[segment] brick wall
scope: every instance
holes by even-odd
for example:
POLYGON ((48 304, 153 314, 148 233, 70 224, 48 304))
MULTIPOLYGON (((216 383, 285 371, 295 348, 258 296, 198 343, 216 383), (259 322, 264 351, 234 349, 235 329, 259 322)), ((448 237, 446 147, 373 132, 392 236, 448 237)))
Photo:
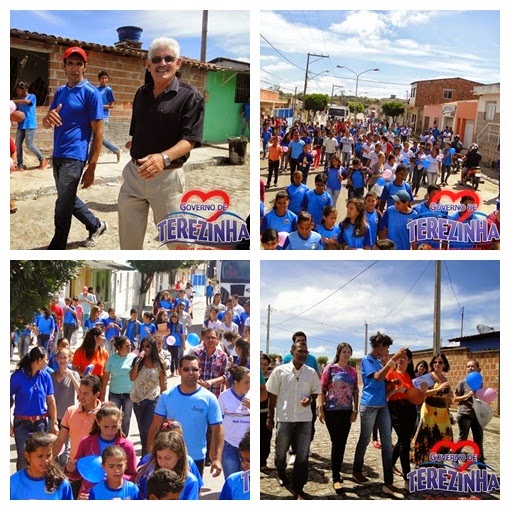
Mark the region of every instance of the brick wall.
POLYGON ((426 80, 418 82, 416 88, 415 107, 421 107, 427 105, 447 103, 454 101, 475 99, 479 98, 472 93, 474 86, 482 85, 480 83, 458 78, 449 78, 451 79, 433 80, 426 80), (443 89, 448 89, 453 91, 453 98, 443 98, 443 89))

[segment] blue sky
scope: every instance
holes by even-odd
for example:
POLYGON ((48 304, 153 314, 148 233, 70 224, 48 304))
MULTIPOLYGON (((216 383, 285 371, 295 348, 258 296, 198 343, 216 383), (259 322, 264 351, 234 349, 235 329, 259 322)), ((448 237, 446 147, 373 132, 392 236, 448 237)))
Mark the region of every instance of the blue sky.
MULTIPOLYGON (((151 41, 157 37, 163 36, 174 37, 181 45, 181 55, 199 60, 200 52, 202 21, 202 11, 159 11, 155 10, 139 11, 132 10, 112 11, 57 11, 15 10, 11 11, 10 27, 89 42, 111 45, 118 41, 116 29, 122 26, 136 26, 142 28, 143 49, 147 49, 151 41)), ((250 17, 249 11, 209 11, 208 28, 207 61, 220 56, 246 61, 250 59, 249 44, 250 17)))
POLYGON ((260 16, 261 36, 260 41, 261 89, 276 85, 286 92, 303 91, 307 58, 307 53, 330 56, 326 58, 310 56, 308 93, 322 93, 331 95, 333 85, 342 86, 334 88, 335 94, 355 95, 356 74, 364 73, 359 77, 358 97, 388 97, 392 94, 405 100, 410 93, 410 82, 445 77, 460 77, 484 83, 499 82, 500 20, 499 11, 451 11, 445 10, 407 11, 263 11, 260 16), (337 64, 349 67, 353 72, 337 68, 337 64), (379 72, 362 72, 379 67, 379 72))
MULTIPOLYGON (((394 340, 393 349, 404 346, 416 350, 432 347, 435 261, 378 261, 371 267, 374 261, 262 261, 260 271, 261 301, 261 349, 265 351, 268 304, 277 311, 271 314, 270 352, 281 354, 290 350, 292 333, 300 329, 307 334, 310 351, 317 356, 324 355, 332 360, 338 343, 345 341, 352 345, 356 357, 364 354, 365 324, 367 320, 369 337, 378 330, 387 334, 394 340), (361 275, 336 293, 327 297, 363 271, 361 275), (324 302, 306 312, 304 311, 326 298, 324 302)), ((500 330, 500 270, 498 261, 442 261, 441 336, 444 346, 453 345, 447 341, 460 336, 461 320, 460 308, 464 307, 464 336, 477 334, 476 324, 485 324, 500 330)))

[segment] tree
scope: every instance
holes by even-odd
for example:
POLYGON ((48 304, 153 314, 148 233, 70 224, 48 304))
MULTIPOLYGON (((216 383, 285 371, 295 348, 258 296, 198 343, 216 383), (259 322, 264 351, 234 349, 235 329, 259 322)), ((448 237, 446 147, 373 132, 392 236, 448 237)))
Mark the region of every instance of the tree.
POLYGON ((405 108, 402 103, 394 101, 386 103, 382 105, 382 109, 384 114, 392 119, 392 124, 396 123, 394 119, 405 112, 405 108))
POLYGON ((137 260, 127 261, 132 267, 141 273, 142 280, 141 284, 138 308, 141 313, 142 310, 145 303, 145 296, 151 285, 156 273, 170 273, 170 281, 174 281, 178 270, 181 269, 198 267, 204 261, 186 260, 165 260, 153 260, 145 261, 137 260))
POLYGON ((307 94, 305 100, 304 107, 305 111, 313 110, 314 112, 318 111, 322 111, 327 109, 329 102, 329 96, 324 94, 307 94))
POLYGON ((50 298, 61 289, 64 285, 77 276, 79 270, 86 262, 78 261, 57 260, 53 261, 31 260, 13 260, 10 264, 11 307, 10 314, 11 327, 34 323, 34 313, 42 307, 48 307, 50 298))
POLYGON ((323 367, 327 365, 329 360, 327 356, 318 356, 317 359, 317 361, 320 367, 323 367))

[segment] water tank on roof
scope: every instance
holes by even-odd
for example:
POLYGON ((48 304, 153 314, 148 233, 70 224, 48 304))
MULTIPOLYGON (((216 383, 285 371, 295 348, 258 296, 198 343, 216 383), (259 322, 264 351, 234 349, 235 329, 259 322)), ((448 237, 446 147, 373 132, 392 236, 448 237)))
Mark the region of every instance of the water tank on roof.
POLYGON ((141 41, 141 36, 143 29, 139 27, 131 26, 125 26, 117 28, 119 42, 130 41, 137 42, 141 41))

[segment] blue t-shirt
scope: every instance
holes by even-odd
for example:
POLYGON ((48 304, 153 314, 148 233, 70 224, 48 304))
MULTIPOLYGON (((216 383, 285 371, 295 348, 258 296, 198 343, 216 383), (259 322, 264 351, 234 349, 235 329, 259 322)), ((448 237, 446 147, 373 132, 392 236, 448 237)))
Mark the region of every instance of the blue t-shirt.
POLYGON ((298 141, 293 140, 289 143, 290 157, 292 159, 296 159, 296 161, 303 152, 303 147, 306 143, 302 140, 298 140, 298 141))
POLYGON ((214 289, 212 285, 207 285, 206 288, 206 296, 209 297, 213 297, 214 293, 214 289))
POLYGON ((262 140, 267 143, 271 139, 272 133, 268 130, 264 130, 262 134, 262 140))
POLYGON ((109 317, 101 321, 104 327, 105 334, 106 340, 110 341, 116 336, 120 335, 122 330, 121 323, 120 319, 117 318, 113 319, 109 317), (107 327, 111 324, 116 324, 121 328, 111 327, 107 327))
POLYGON ((368 354, 362 358, 361 367, 361 372, 363 383, 363 389, 360 404, 366 406, 383 407, 387 405, 386 394, 386 385, 384 377, 378 381, 374 378, 374 374, 382 369, 382 365, 379 359, 369 354, 368 354))
MULTIPOLYGON (((470 250, 474 249, 477 245, 477 243, 467 240, 465 241, 450 241, 448 244, 448 250, 470 250)), ((482 220, 486 220, 486 216, 475 212, 462 221, 462 223, 469 223, 472 219, 482 220)), ((450 217, 450 219, 458 222, 460 217, 465 212, 454 212, 450 217)))
POLYGON ((85 320, 84 324, 84 328, 85 326, 86 330, 89 330, 95 327, 99 324, 100 327, 102 327, 102 320, 98 318, 92 321, 91 322, 90 317, 89 317, 85 320))
POLYGON ((206 451, 206 433, 208 425, 212 426, 222 424, 222 417, 220 407, 216 396, 211 392, 201 387, 191 394, 183 393, 179 385, 161 393, 154 413, 167 419, 174 419, 182 424, 184 440, 189 454, 194 460, 199 461, 205 459, 206 451))
POLYGON ((50 107, 51 110, 62 104, 59 114, 62 120, 62 125, 54 128, 54 146, 53 157, 75 159, 81 161, 86 161, 88 156, 88 146, 92 132, 91 121, 103 120, 103 103, 99 91, 85 79, 78 84, 71 88, 66 85, 59 87, 56 92, 50 107))
POLYGON ((418 213, 414 210, 407 214, 401 213, 394 206, 390 206, 384 213, 379 224, 379 231, 387 228, 387 238, 394 242, 397 250, 410 250, 409 234, 407 227, 407 223, 417 217, 418 213))
POLYGON ((371 212, 365 211, 365 218, 370 228, 370 242, 372 247, 377 242, 377 237, 378 227, 382 213, 379 213, 377 209, 371 212))
POLYGON ((299 186, 292 184, 288 186, 286 190, 289 196, 290 200, 289 205, 287 209, 293 212, 297 215, 301 210, 301 205, 303 200, 304 194, 310 189, 306 185, 301 183, 299 186))
POLYGON ((76 316, 68 309, 70 308, 75 311, 75 306, 65 307, 65 311, 63 320, 63 324, 69 324, 74 326, 78 325, 77 324, 76 316))
POLYGON ((289 234, 282 248, 285 250, 323 250, 324 248, 321 238, 320 234, 316 232, 312 231, 309 237, 305 239, 296 231, 289 234))
POLYGON ((260 231, 263 232, 270 228, 274 229, 278 232, 287 232, 289 233, 297 229, 297 218, 296 214, 289 210, 285 214, 281 216, 277 214, 275 210, 273 209, 265 215, 263 219, 260 227, 260 231))
POLYGON ((89 494, 89 500, 140 500, 140 490, 136 484, 127 480, 123 480, 122 488, 116 489, 112 489, 108 487, 106 479, 91 487, 89 494))
POLYGON ((18 129, 37 129, 36 106, 36 96, 30 93, 24 98, 32 103, 30 104, 18 104, 17 109, 25 114, 25 119, 18 123, 18 129))
POLYGON ((233 473, 229 476, 225 482, 220 493, 219 500, 250 500, 250 470, 233 473))
POLYGON ((130 341, 134 342, 139 334, 141 323, 139 320, 131 321, 133 320, 128 320, 125 326, 124 334, 130 341))
MULTIPOLYGON (((314 355, 309 353, 306 358, 304 364, 315 370, 319 375, 320 373, 319 367, 317 359, 314 355)), ((291 362, 293 358, 292 354, 289 353, 283 356, 282 364, 286 364, 291 362)))
POLYGON ((49 372, 45 370, 38 371, 36 375, 32 376, 23 369, 17 369, 12 374, 10 380, 10 392, 11 402, 14 396, 14 416, 39 416, 47 413, 47 404, 46 400, 47 396, 54 394, 54 386, 49 372))
POLYGON ((47 492, 45 485, 45 478, 32 478, 25 469, 12 474, 10 478, 10 500, 74 500, 70 483, 65 479, 58 487, 51 492, 47 492))
POLYGON ((140 327, 140 342, 145 338, 155 333, 156 329, 156 328, 155 324, 151 323, 142 323, 140 327))
POLYGON ((159 306, 160 308, 164 308, 165 310, 170 311, 172 308, 172 302, 167 300, 161 299, 159 302, 159 306))
POLYGON ((183 330, 182 326, 179 322, 175 323, 172 323, 171 321, 167 323, 169 331, 170 331, 169 336, 173 336, 176 340, 173 346, 180 347, 182 344, 182 338, 183 330))
POLYGON ((109 356, 105 366, 105 372, 110 372, 110 393, 120 394, 125 393, 130 393, 134 384, 130 379, 129 374, 131 370, 133 363, 137 356, 133 353, 129 353, 125 356, 121 356, 117 353, 115 353, 109 356))
POLYGON ((334 190, 341 190, 342 184, 339 174, 343 174, 341 173, 345 171, 343 167, 336 168, 334 167, 329 167, 327 170, 327 188, 334 190))
POLYGON ((312 216, 315 226, 320 225, 323 215, 323 211, 326 206, 333 206, 332 199, 329 193, 324 192, 320 195, 313 189, 306 192, 303 198, 301 206, 302 209, 308 211, 312 216))
POLYGON ((40 315, 36 318, 35 322, 40 334, 51 334, 51 333, 55 328, 55 321, 52 315, 47 319, 44 315, 40 315))
POLYGON ((360 169, 354 169, 351 174, 350 177, 353 187, 356 189, 364 188, 365 184, 365 178, 363 172, 360 167, 360 169))
MULTIPOLYGON (((97 89, 99 92, 101 96, 103 104, 103 106, 115 101, 115 96, 114 98, 113 90, 108 86, 98 86, 97 89)), ((109 116, 109 110, 103 108, 103 115, 106 120, 109 116)))
POLYGON ((394 184, 394 182, 390 182, 385 184, 379 200, 386 200, 386 207, 394 206, 394 199, 391 197, 396 194, 398 191, 403 190, 409 194, 411 201, 414 200, 410 184, 406 182, 399 186, 394 184))
POLYGON ((367 224, 366 227, 365 235, 360 237, 356 236, 355 233, 354 225, 350 224, 344 229, 340 223, 340 233, 338 237, 339 243, 344 243, 347 247, 359 249, 363 249, 366 247, 372 248, 371 236, 370 231, 370 225, 367 224))
POLYGON ((333 239, 337 239, 340 232, 340 228, 337 226, 333 226, 333 228, 329 230, 323 225, 319 225, 316 229, 316 231, 320 234, 322 238, 333 239))
POLYGON ((176 309, 181 302, 184 303, 186 313, 187 311, 188 313, 191 304, 189 300, 186 298, 182 298, 182 300, 179 296, 175 301, 175 307, 176 309))

